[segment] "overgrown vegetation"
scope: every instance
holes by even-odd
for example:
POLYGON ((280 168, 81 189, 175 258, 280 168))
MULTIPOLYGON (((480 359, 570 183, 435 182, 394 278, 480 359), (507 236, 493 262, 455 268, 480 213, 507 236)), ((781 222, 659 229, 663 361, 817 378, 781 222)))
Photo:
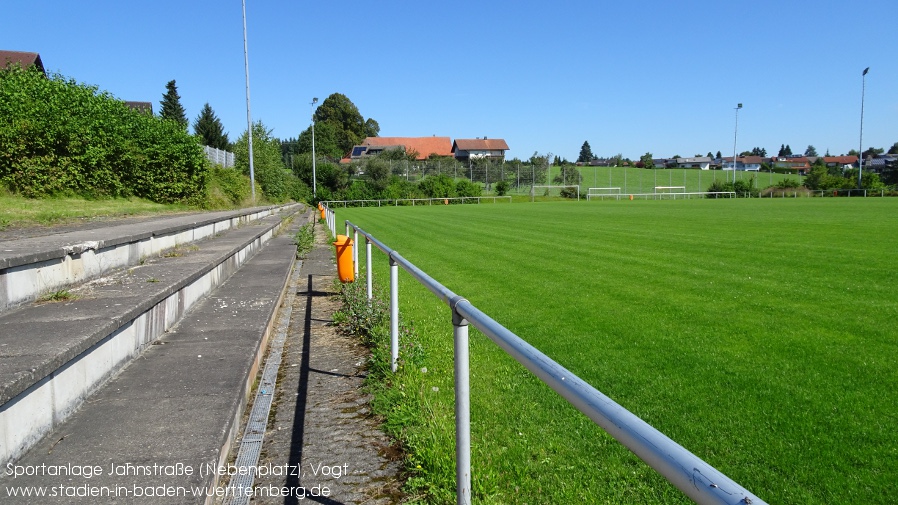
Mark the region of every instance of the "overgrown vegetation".
POLYGON ((27 197, 70 196, 97 198, 135 196, 157 202, 198 204, 204 200, 207 169, 199 144, 178 122, 165 120, 128 108, 125 103, 94 87, 80 84, 58 75, 47 78, 38 70, 13 68, 0 70, 0 168, 0 184, 13 192, 27 197))
POLYGON ((307 223, 298 230, 294 237, 294 241, 297 246, 296 256, 301 259, 306 257, 309 252, 313 249, 315 240, 314 235, 314 223, 307 223))
MULTIPOLYGON (((309 187, 292 173, 286 169, 281 156, 280 147, 280 141, 272 136, 272 131, 264 126, 261 120, 253 123, 253 168, 255 181, 259 184, 267 199, 273 202, 283 202, 291 199, 297 201, 309 201, 312 193, 309 187)), ((235 168, 246 177, 250 175, 248 143, 248 136, 245 131, 234 145, 235 161, 235 168)))
POLYGON ((48 225, 88 218, 97 219, 188 211, 190 207, 180 204, 160 204, 137 198, 127 198, 91 200, 75 197, 60 197, 49 199, 32 199, 0 191, 0 228, 23 226, 48 225))
POLYGON ((58 302, 71 301, 78 298, 77 295, 66 289, 62 289, 49 293, 48 293, 39 298, 38 302, 58 302))
MULTIPOLYGON (((406 456, 403 463, 407 479, 405 491, 412 495, 424 494, 429 495, 442 494, 438 489, 431 493, 433 484, 424 477, 426 462, 422 460, 432 446, 429 442, 429 432, 426 427, 436 413, 432 405, 437 388, 425 388, 422 378, 428 373, 426 351, 414 326, 401 320, 399 326, 400 349, 396 372, 391 372, 391 361, 389 323, 389 308, 382 291, 376 285, 372 300, 367 299, 366 282, 363 276, 353 283, 340 284, 342 307, 334 316, 334 321, 340 325, 346 333, 358 337, 369 349, 370 353, 366 366, 367 371, 365 386, 373 394, 372 407, 373 412, 384 419, 383 429, 403 446, 406 456)), ((451 464, 455 460, 444 456, 442 459, 451 464)))

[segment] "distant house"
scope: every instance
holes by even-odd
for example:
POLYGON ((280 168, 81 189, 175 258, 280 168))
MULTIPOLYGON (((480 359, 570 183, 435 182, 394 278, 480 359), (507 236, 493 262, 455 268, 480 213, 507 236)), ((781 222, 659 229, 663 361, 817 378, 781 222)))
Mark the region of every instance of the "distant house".
POLYGON ((795 155, 797 156, 777 157, 771 158, 771 163, 774 168, 783 170, 795 171, 797 174, 802 175, 807 174, 810 170, 811 165, 810 161, 807 157, 795 155))
POLYGON ((350 154, 350 160, 358 160, 369 156, 373 156, 387 150, 401 149, 408 153, 416 153, 416 160, 424 160, 432 155, 441 156, 452 156, 452 144, 449 137, 442 137, 432 136, 430 137, 367 137, 360 145, 354 146, 350 154))
POLYGON ((689 158, 676 158, 675 161, 677 168, 697 168, 703 170, 709 170, 712 161, 710 157, 693 157, 689 158))
POLYGON ((885 169, 896 166, 896 161, 898 161, 898 155, 881 155, 870 160, 866 160, 864 166, 874 173, 882 174, 885 169))
POLYGON ((735 165, 733 162, 733 157, 723 157, 721 160, 721 169, 724 170, 751 171, 759 172, 764 159, 763 157, 756 156, 735 157, 735 165))
POLYGON ((8 68, 12 66, 19 66, 22 68, 28 68, 32 66, 37 67, 46 77, 46 71, 44 67, 39 54, 34 52, 25 52, 0 50, 0 68, 8 68))
POLYGON ((823 160, 827 167, 839 167, 843 169, 849 169, 857 166, 858 162, 858 156, 824 156, 823 160))
POLYGON ((505 153, 509 148, 505 140, 501 139, 489 139, 485 137, 483 139, 479 138, 473 139, 456 139, 452 146, 451 151, 457 160, 462 161, 466 161, 471 159, 486 158, 504 160, 505 153))

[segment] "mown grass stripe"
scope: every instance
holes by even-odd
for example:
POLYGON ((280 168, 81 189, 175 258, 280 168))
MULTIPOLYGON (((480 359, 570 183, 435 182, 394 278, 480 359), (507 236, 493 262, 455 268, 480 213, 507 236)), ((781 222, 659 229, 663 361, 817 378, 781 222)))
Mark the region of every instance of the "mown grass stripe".
MULTIPOLYGON (((889 502, 898 481, 898 341, 894 323, 898 316, 898 274, 892 264, 898 246, 898 199, 846 199, 607 202, 339 210, 337 220, 350 219, 554 359, 758 495, 772 502, 889 502)), ((654 503, 683 501, 682 496, 489 342, 472 331, 472 457, 475 499, 507 503, 560 502, 654 503)), ((428 372, 408 381, 428 399, 430 415, 406 430, 423 468, 412 484, 430 490, 436 502, 447 501, 452 489, 451 344, 448 310, 407 276, 401 276, 402 312, 420 328, 428 355, 428 372)), ((375 274, 385 279, 384 261, 375 261, 375 274)))

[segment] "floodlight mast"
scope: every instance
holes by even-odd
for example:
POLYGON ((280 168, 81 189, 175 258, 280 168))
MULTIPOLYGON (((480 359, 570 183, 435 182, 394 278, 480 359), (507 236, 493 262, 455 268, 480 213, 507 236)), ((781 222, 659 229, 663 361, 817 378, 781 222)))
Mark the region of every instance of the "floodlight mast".
POLYGON ((858 189, 862 189, 863 154, 863 140, 862 142, 863 133, 864 100, 865 88, 865 78, 870 68, 869 66, 862 71, 862 92, 861 111, 860 130, 859 149, 858 154, 859 160, 858 189))
POLYGON ((738 125, 738 111, 743 107, 742 103, 738 103, 735 109, 735 122, 734 137, 734 141, 733 172, 734 176, 733 180, 735 192, 736 172, 736 152, 738 125))
POLYGON ((315 119, 314 115, 315 111, 315 105, 318 101, 317 97, 313 98, 311 103, 312 109, 312 151, 313 187, 313 198, 317 198, 316 173, 315 136, 315 119))
POLYGON ((243 33, 244 45, 245 67, 246 93, 246 98, 247 118, 248 128, 247 133, 249 166, 252 201, 255 206, 256 199, 254 181, 254 163, 252 137, 252 123, 250 107, 250 88, 248 62, 247 31, 246 25, 245 0, 242 1, 243 19, 243 33))

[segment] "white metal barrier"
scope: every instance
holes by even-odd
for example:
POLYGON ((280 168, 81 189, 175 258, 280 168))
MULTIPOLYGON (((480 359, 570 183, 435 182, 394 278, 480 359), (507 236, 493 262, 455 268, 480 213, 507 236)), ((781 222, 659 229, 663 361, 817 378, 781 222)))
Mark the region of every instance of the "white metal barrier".
POLYGON ((398 328, 398 271, 399 265, 416 280, 427 288, 451 309, 454 345, 457 504, 471 504, 470 439, 470 404, 468 324, 475 327, 540 379, 644 461, 695 502, 701 504, 761 504, 765 502, 600 392, 481 311, 463 297, 454 293, 406 260, 397 252, 347 220, 345 224, 347 237, 351 227, 357 239, 359 234, 365 236, 367 257, 367 297, 372 298, 371 249, 372 243, 388 257, 390 268, 390 312, 391 370, 396 371, 399 345, 398 328))
POLYGON ((506 195, 504 196, 453 197, 441 198, 413 198, 391 199, 338 200, 322 201, 321 203, 326 206, 335 206, 340 203, 345 208, 351 205, 364 207, 369 206, 376 206, 380 207, 385 205, 396 206, 410 203, 412 207, 419 204, 434 205, 443 205, 451 202, 466 203, 475 203, 480 204, 484 200, 491 201, 496 204, 498 199, 509 202, 513 201, 511 196, 506 195))

